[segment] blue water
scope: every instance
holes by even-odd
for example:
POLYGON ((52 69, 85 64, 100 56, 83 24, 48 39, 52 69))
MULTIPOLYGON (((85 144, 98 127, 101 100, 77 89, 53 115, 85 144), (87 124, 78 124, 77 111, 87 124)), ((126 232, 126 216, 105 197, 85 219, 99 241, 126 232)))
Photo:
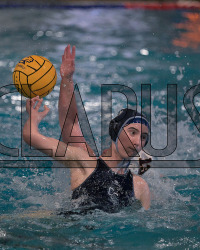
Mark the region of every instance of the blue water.
MULTIPOLYGON (((152 195, 151 209, 147 212, 137 208, 127 208, 117 214, 108 214, 98 211, 84 216, 78 215, 72 215, 66 218, 54 215, 49 215, 47 211, 54 213, 58 209, 69 208, 70 185, 69 170, 62 168, 60 164, 38 155, 37 151, 31 153, 28 147, 21 143, 21 119, 23 124, 26 118, 24 110, 24 99, 21 108, 21 96, 15 92, 3 96, 0 101, 0 115, 1 125, 0 134, 1 144, 8 147, 19 149, 19 157, 13 157, 1 154, 0 185, 1 189, 0 206, 1 210, 0 239, 0 245, 2 249, 27 249, 31 248, 70 249, 200 249, 200 219, 199 215, 200 203, 200 171, 198 167, 199 151, 199 133, 184 107, 183 98, 187 90, 199 83, 199 57, 200 53, 199 14, 194 12, 180 11, 153 11, 116 9, 110 10, 101 9, 77 10, 6 9, 0 11, 0 46, 1 50, 0 63, 0 79, 1 93, 6 93, 6 89, 13 88, 4 86, 12 84, 12 72, 17 62, 26 56, 36 54, 47 57, 55 65, 58 75, 63 51, 68 43, 76 45, 77 49, 75 81, 78 85, 96 142, 99 149, 101 144, 100 112, 101 108, 101 84, 120 84, 128 86, 136 92, 138 100, 138 109, 141 105, 141 84, 151 84, 152 112, 152 145, 158 149, 165 148, 167 141, 166 131, 167 127, 167 84, 176 84, 178 92, 177 102, 178 110, 178 122, 177 126, 178 136, 178 144, 174 153, 165 157, 155 158, 152 169, 145 174, 144 178, 149 184, 152 195)), ((52 93, 45 98, 45 103, 50 107, 51 111, 40 126, 41 133, 59 139, 60 133, 57 108, 59 92, 60 77, 58 77, 57 85, 52 93)), ((118 110, 126 105, 126 99, 122 94, 113 93, 113 113, 116 114, 118 110)), ((194 100, 195 105, 199 110, 200 98, 197 94, 194 100)))

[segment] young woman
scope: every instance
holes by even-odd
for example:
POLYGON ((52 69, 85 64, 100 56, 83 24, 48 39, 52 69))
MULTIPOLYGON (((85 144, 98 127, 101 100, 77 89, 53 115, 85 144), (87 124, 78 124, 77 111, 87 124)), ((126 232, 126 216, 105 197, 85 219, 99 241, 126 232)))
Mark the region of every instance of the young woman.
POLYGON ((62 132, 63 142, 42 135, 38 130, 38 125, 42 119, 46 116, 49 111, 48 107, 44 105, 44 111, 38 112, 43 100, 37 97, 27 101, 26 109, 29 114, 29 118, 25 124, 23 131, 23 137, 26 143, 62 162, 66 167, 70 167, 72 196, 72 201, 78 203, 81 207, 96 208, 111 212, 119 211, 122 207, 131 205, 135 200, 139 200, 145 209, 149 209, 150 205, 150 194, 148 185, 141 177, 132 174, 128 167, 131 158, 135 156, 142 148, 147 143, 149 130, 149 125, 145 118, 135 111, 130 109, 123 109, 110 123, 109 131, 112 141, 111 147, 104 152, 101 157, 97 158, 92 150, 84 139, 79 125, 78 118, 74 119, 74 114, 77 114, 77 109, 76 100, 74 94, 73 75, 75 68, 75 46, 71 49, 69 44, 66 48, 62 57, 62 62, 60 71, 62 79, 60 90, 59 105, 59 119, 62 132), (70 134, 82 140, 75 143, 70 143, 70 134), (64 122, 67 114, 67 122, 64 122), (59 154, 59 152, 64 152, 64 154, 59 154))

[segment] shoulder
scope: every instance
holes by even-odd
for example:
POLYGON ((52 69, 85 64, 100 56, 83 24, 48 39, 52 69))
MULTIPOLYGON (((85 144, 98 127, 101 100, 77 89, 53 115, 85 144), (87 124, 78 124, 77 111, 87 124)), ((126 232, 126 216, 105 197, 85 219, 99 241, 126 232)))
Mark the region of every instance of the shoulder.
POLYGON ((148 187, 148 184, 147 183, 143 178, 139 176, 134 174, 133 177, 133 181, 134 185, 136 185, 140 187, 148 187))
POLYGON ((76 188, 82 184, 94 170, 96 168, 97 162, 97 158, 95 157, 91 157, 88 152, 87 153, 84 149, 76 147, 69 147, 68 152, 71 151, 71 157, 70 161, 67 161, 67 160, 63 163, 68 167, 70 167, 71 182, 71 186, 72 190, 76 188))
POLYGON ((144 209, 148 209, 150 205, 150 192, 149 187, 147 183, 144 179, 139 176, 135 175, 133 175, 133 181, 135 197, 136 199, 141 201, 143 206, 144 207, 146 208, 144 209))
POLYGON ((90 167, 94 165, 95 167, 96 165, 97 158, 94 156, 90 154, 90 152, 79 147, 69 146, 68 146, 66 151, 63 163, 71 166, 72 167, 74 166, 84 168, 90 167))

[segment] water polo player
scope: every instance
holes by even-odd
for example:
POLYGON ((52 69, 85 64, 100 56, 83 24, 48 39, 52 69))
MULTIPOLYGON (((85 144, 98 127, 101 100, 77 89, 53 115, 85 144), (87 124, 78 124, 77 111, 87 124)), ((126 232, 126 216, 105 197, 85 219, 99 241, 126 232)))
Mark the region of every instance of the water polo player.
POLYGON ((23 137, 26 143, 62 162, 66 167, 70 167, 71 179, 72 198, 73 202, 79 202, 80 206, 85 207, 91 207, 101 209, 105 211, 112 212, 119 211, 122 207, 131 205, 135 200, 139 200, 144 208, 147 209, 150 207, 150 194, 148 184, 139 176, 131 173, 128 167, 130 163, 130 159, 138 153, 146 143, 148 139, 149 127, 147 120, 134 110, 124 109, 110 123, 109 131, 112 141, 112 146, 104 152, 104 154, 99 158, 94 157, 92 150, 82 136, 77 117, 74 122, 74 116, 77 112, 76 98, 72 98, 74 90, 73 81, 73 75, 75 68, 75 46, 71 49, 69 44, 65 50, 62 58, 62 62, 60 71, 62 79, 60 90, 59 105, 59 119, 62 132, 63 143, 58 140, 44 136, 38 130, 38 125, 42 119, 46 116, 49 110, 47 106, 44 106, 44 111, 38 112, 43 100, 37 97, 27 101, 26 109, 29 114, 29 118, 25 124, 23 131, 23 137), (68 130, 73 128, 72 133, 74 137, 79 137, 84 139, 79 143, 70 143, 68 130), (64 156, 57 156, 56 152, 59 144, 59 150, 65 152, 64 156), (70 110, 69 115, 67 118, 67 124, 65 121, 66 115, 70 105, 70 110), (105 156, 108 152, 111 156, 105 156), (46 150, 51 148, 51 152, 46 150))

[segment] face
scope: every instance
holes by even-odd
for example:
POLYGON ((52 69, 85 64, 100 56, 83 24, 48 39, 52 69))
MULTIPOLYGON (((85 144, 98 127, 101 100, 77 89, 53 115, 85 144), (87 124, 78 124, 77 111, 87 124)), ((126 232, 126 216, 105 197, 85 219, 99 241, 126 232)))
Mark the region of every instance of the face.
POLYGON ((141 125, 140 123, 136 123, 134 124, 130 124, 124 127, 124 128, 120 134, 119 138, 118 139, 118 151, 123 158, 130 158, 136 156, 141 150, 144 146, 147 140, 148 136, 148 127, 143 124, 141 125))

